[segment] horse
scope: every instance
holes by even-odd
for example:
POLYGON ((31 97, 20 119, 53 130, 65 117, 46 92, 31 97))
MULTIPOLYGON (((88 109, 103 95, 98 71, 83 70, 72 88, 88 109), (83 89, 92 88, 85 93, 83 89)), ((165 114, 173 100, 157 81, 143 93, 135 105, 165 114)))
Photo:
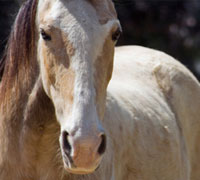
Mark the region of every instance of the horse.
POLYGON ((109 0, 27 0, 20 9, 15 21, 0 67, 1 80, 0 87, 0 180, 120 180, 124 179, 131 180, 197 180, 200 176, 199 166, 200 158, 200 146, 198 142, 200 135, 200 85, 198 81, 190 71, 171 56, 159 51, 137 46, 114 47, 121 33, 121 27, 113 3, 109 0))

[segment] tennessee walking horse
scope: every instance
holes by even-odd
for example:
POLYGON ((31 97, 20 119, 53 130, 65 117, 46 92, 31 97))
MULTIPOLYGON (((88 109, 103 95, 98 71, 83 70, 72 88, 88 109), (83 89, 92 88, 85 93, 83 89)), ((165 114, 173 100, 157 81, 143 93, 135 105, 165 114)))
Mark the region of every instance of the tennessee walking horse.
POLYGON ((7 180, 135 180, 197 180, 200 176, 200 145, 199 141, 200 135, 200 84, 186 68, 171 57, 161 52, 141 47, 133 46, 116 48, 114 56, 114 47, 121 33, 121 28, 113 4, 110 0, 28 0, 21 8, 16 19, 3 57, 1 61, 0 106, 0 180, 7 180))

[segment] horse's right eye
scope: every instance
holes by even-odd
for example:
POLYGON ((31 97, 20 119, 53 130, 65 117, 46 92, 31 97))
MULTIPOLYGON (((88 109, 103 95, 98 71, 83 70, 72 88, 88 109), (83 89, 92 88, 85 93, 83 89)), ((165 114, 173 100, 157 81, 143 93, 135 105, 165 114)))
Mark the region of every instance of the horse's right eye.
POLYGON ((51 36, 46 33, 42 28, 40 31, 40 33, 42 37, 45 41, 50 41, 51 40, 51 36))

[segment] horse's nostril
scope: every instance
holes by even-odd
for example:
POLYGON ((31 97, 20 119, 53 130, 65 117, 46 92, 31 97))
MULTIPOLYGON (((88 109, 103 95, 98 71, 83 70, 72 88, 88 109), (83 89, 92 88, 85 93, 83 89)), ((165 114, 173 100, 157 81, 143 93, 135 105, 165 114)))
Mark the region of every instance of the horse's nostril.
POLYGON ((63 143, 64 152, 69 155, 71 151, 71 145, 69 144, 68 137, 69 136, 68 132, 64 131, 62 135, 62 139, 63 143))
POLYGON ((101 155, 105 152, 106 148, 106 138, 105 134, 103 134, 99 137, 101 137, 101 143, 98 149, 98 153, 101 155))

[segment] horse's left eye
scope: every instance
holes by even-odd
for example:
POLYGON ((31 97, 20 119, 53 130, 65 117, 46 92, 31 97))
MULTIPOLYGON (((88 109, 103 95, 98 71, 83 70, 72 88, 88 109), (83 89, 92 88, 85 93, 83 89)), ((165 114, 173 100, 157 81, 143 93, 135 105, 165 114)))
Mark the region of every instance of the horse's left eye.
POLYGON ((50 41, 51 40, 51 36, 46 33, 42 28, 40 31, 40 33, 42 37, 45 41, 50 41))
POLYGON ((112 39, 113 41, 117 41, 122 33, 122 32, 119 27, 112 35, 112 39))

